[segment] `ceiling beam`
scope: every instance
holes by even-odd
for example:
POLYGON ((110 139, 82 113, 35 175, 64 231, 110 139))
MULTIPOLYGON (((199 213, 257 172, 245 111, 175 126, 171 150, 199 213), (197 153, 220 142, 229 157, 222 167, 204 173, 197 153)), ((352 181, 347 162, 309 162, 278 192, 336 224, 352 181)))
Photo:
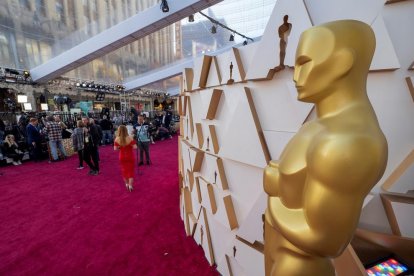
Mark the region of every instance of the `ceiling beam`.
POLYGON ((102 32, 53 58, 45 63, 30 70, 31 77, 35 82, 43 83, 58 77, 78 67, 107 54, 130 43, 157 31, 182 19, 188 16, 222 1, 223 0, 176 0, 168 2, 170 9, 169 13, 163 13, 158 5, 148 9, 133 16, 102 32))

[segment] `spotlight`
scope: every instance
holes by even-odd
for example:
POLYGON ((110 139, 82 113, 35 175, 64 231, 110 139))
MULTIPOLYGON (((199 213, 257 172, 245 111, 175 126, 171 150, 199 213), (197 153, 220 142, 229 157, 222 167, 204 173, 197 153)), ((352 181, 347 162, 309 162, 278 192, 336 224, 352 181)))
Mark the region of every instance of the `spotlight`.
POLYGON ((87 84, 86 83, 82 83, 82 87, 86 88, 87 86, 87 84))
POLYGON ((213 25, 211 28, 211 32, 212 34, 216 34, 217 30, 216 26, 213 25))
POLYGON ((162 0, 161 3, 160 7, 162 11, 162 12, 166 13, 169 12, 169 7, 167 1, 168 0, 162 0))
POLYGON ((194 15, 190 15, 188 18, 189 23, 190 22, 194 22, 194 15))
POLYGON ((96 101, 104 101, 105 97, 105 93, 103 92, 98 92, 96 96, 96 101))
POLYGON ((25 79, 29 78, 30 76, 30 72, 25 70, 23 73, 25 79))
POLYGON ((48 104, 44 103, 41 103, 41 110, 44 111, 48 111, 48 104))
POLYGON ((76 87, 80 87, 81 84, 80 83, 76 83, 76 87))
POLYGON ((229 40, 229 41, 233 42, 234 40, 234 34, 231 34, 229 40))
POLYGON ((243 43, 244 47, 245 46, 249 43, 248 42, 246 39, 243 43))

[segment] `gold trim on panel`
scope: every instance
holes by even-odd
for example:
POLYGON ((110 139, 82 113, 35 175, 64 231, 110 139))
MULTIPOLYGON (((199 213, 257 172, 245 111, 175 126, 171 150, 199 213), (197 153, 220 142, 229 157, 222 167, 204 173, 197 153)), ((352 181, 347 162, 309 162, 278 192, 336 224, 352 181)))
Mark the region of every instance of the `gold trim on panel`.
POLYGON ((184 71, 185 77, 184 82, 184 87, 185 91, 189 92, 193 90, 193 83, 194 75, 193 68, 185 68, 184 71))
POLYGON ((218 154, 220 148, 219 145, 217 135, 215 128, 215 125, 209 125, 209 128, 211 140, 213 145, 213 149, 215 154, 218 154))
POLYGON ((385 191, 389 191, 390 189, 404 173, 408 168, 414 164, 414 150, 412 150, 407 156, 398 166, 390 175, 385 181, 381 188, 385 191))
POLYGON ((387 5, 387 4, 391 4, 399 2, 408 1, 406 0, 388 0, 384 3, 387 5))
POLYGON ((414 85, 411 77, 406 77, 406 81, 410 92, 410 94, 414 102, 414 85))
POLYGON ((218 78, 220 85, 222 82, 222 78, 218 62, 216 55, 215 57, 214 55, 213 60, 214 64, 216 68, 218 78))
POLYGON ((183 117, 181 117, 180 120, 180 137, 184 138, 184 122, 185 118, 183 117))
POLYGON ((199 83, 199 87, 201 88, 205 88, 206 86, 209 73, 212 60, 212 56, 208 56, 206 54, 203 58, 203 60, 200 77, 199 83))
POLYGON ((264 254, 264 244, 258 241, 255 241, 253 244, 244 239, 237 235, 236 234, 236 239, 249 247, 263 254, 264 254))
POLYGON ((226 254, 225 253, 226 262, 228 267, 229 275, 232 276, 234 275, 232 271, 230 260, 229 256, 226 254))
POLYGON ((215 119, 216 114, 221 97, 223 93, 223 90, 218 89, 214 89, 210 100, 208 109, 206 117, 206 119, 213 120, 215 119))
POLYGON ((364 267, 351 245, 348 245, 347 247, 341 255, 333 260, 334 265, 336 273, 336 276, 350 276, 348 275, 357 276, 363 276, 367 275, 364 267))
POLYGON ((204 208, 201 209, 203 210, 204 222, 205 230, 207 238, 209 251, 211 258, 211 264, 213 264, 215 263, 215 259, 212 245, 211 238, 207 216, 206 209, 204 208))
POLYGON ((219 173, 220 178, 222 187, 220 187, 224 190, 228 190, 229 188, 225 171, 223 163, 223 160, 221 158, 217 158, 216 160, 217 166, 219 173))
MULTIPOLYGON (((375 232, 370 231, 358 228, 355 233, 355 237, 383 248, 388 252, 392 252, 402 258, 407 262, 414 263, 414 239, 387 234, 375 232)), ((354 248, 356 248, 356 244, 353 243, 354 248)))
POLYGON ((197 195, 198 201, 201 205, 202 201, 202 197, 200 185, 199 181, 199 177, 196 177, 195 180, 197 195))
POLYGON ((241 59, 239 50, 240 49, 232 47, 233 51, 235 57, 236 63, 238 67, 240 76, 241 76, 242 81, 245 81, 246 75, 243 63, 242 64, 242 59, 241 59))
MULTIPOLYGON (((396 216, 392 204, 394 202, 403 203, 407 204, 414 205, 414 197, 405 195, 393 194, 380 194, 381 198, 388 220, 392 230, 393 234, 400 236, 402 236, 396 216)), ((413 251, 414 253, 414 248, 413 251)))
POLYGON ((259 138, 263 152, 264 155, 266 160, 266 163, 269 163, 271 159, 270 151, 269 151, 264 135, 260 122, 254 103, 250 88, 246 87, 244 87, 247 98, 252 116, 254 121, 259 138))
POLYGON ((179 96, 178 99, 178 115, 180 116, 184 116, 183 110, 183 106, 182 101, 183 96, 179 96))
POLYGON ((197 123, 195 124, 196 128, 198 143, 199 148, 201 149, 203 148, 204 140, 202 127, 201 123, 197 123))
POLYGON ((193 138, 194 132, 194 125, 192 112, 191 99, 190 97, 187 97, 188 101, 187 105, 188 105, 189 122, 190 126, 191 138, 193 138))
POLYGON ((194 184, 194 176, 193 172, 192 172, 188 169, 187 168, 187 172, 189 180, 190 188, 190 192, 194 191, 193 190, 194 184))
POLYGON ((193 172, 200 172, 201 168, 204 158, 204 152, 202 150, 192 147, 191 149, 196 152, 195 159, 193 166, 193 172))
POLYGON ((183 99, 184 103, 183 104, 183 116, 187 116, 187 103, 189 96, 184 96, 183 99))
POLYGON ((238 227, 238 223, 234 208, 232 199, 230 195, 224 197, 223 200, 225 207, 228 220, 231 231, 232 230, 238 227))
POLYGON ((215 214, 217 211, 217 206, 215 198, 214 189, 212 185, 213 184, 208 183, 207 186, 208 193, 210 202, 211 209, 213 214, 215 214))

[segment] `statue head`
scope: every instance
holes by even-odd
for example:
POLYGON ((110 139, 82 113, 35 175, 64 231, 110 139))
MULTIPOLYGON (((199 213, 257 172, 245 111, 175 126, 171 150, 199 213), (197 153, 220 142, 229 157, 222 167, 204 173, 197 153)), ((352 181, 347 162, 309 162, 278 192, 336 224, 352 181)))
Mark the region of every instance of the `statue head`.
POLYGON ((362 22, 353 20, 340 20, 313 27, 302 33, 299 42, 296 53, 295 64, 294 79, 298 93, 298 100, 308 102, 317 102, 337 90, 344 85, 353 85, 354 88, 361 88, 365 91, 367 76, 375 48, 375 37, 371 27, 362 22))
POLYGON ((288 15, 285 15, 283 18, 284 23, 288 23, 288 17, 289 19, 288 15))

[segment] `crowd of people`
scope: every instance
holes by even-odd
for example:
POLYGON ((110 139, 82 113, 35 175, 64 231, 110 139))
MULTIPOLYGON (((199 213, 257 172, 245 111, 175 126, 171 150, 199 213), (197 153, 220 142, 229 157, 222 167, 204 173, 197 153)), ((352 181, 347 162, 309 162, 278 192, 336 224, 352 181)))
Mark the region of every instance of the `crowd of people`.
POLYGON ((175 131, 173 116, 171 111, 158 112, 151 121, 145 113, 133 115, 128 122, 115 116, 111 118, 108 114, 103 114, 101 119, 94 119, 86 116, 78 117, 75 126, 71 127, 73 123, 63 122, 59 115, 29 117, 27 124, 20 122, 17 135, 21 138, 17 142, 12 132, 6 129, 4 122, 0 119, 0 153, 14 165, 21 165, 23 160, 32 160, 36 163, 48 158, 50 163, 66 160, 68 156, 63 140, 69 137, 74 152, 78 155, 79 162, 77 169, 84 169, 84 163, 89 167, 89 175, 99 175, 100 169, 99 146, 114 145, 114 150, 120 150, 120 162, 126 187, 129 191, 133 191, 133 176, 131 176, 131 166, 134 167, 134 160, 131 156, 132 149, 139 148, 140 156, 138 165, 151 165, 149 146, 158 140, 171 139, 175 131), (24 159, 25 152, 28 152, 29 158, 24 159))

